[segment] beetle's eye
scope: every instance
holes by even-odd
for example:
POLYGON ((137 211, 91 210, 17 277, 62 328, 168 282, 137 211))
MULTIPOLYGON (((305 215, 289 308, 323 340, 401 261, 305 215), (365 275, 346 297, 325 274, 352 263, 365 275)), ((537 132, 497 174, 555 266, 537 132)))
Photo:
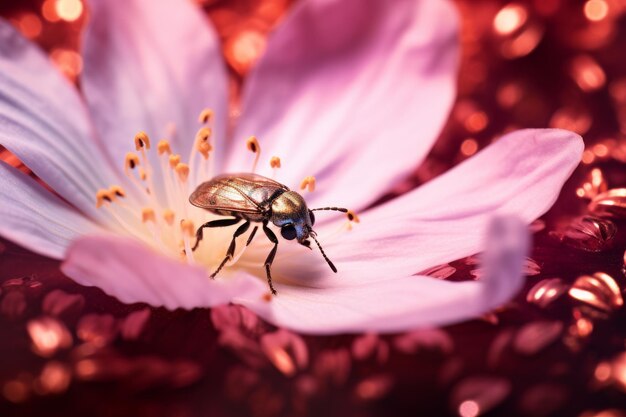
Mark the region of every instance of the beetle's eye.
POLYGON ((286 225, 281 228, 281 236, 287 240, 291 240, 295 239, 297 235, 295 227, 292 225, 286 225))
POLYGON ((311 223, 311 225, 314 225, 315 223, 315 216, 313 212, 314 211, 309 210, 310 219, 311 223))

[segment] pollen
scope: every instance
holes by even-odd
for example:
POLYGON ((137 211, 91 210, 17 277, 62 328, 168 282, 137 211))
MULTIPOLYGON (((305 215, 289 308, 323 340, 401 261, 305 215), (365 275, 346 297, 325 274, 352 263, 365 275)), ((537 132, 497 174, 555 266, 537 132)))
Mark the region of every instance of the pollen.
POLYGON ((121 187, 117 185, 113 185, 111 186, 110 186, 108 191, 109 191, 111 197, 115 198, 116 197, 123 198, 126 196, 125 192, 122 187, 121 187))
POLYGON ((136 150, 138 151, 145 147, 145 149, 149 150, 150 148, 150 140, 148 136, 145 132, 141 131, 135 135, 134 141, 136 150))
POLYGON ((147 179, 147 175, 146 171, 142 168, 140 166, 138 173, 139 171, 139 178, 143 181, 145 181, 147 179))
POLYGON ((181 156, 177 154, 173 154, 169 156, 169 163, 171 168, 174 169, 178 166, 177 165, 181 162, 181 156))
POLYGON ((161 155, 166 154, 171 155, 171 149, 169 141, 168 141, 164 139, 160 141, 159 141, 157 145, 157 150, 159 155, 161 155))
POLYGON ((96 194, 96 208, 99 208, 103 206, 105 202, 109 202, 109 203, 113 201, 113 198, 112 198, 109 190, 104 189, 100 189, 96 194))
POLYGON ((149 221, 154 223, 156 222, 156 218, 155 211, 151 208, 145 208, 143 209, 142 210, 142 222, 144 223, 149 222, 149 221))
POLYGON ((189 237, 193 237, 195 230, 193 222, 189 220, 183 219, 180 223, 180 227, 183 234, 189 237))
POLYGON ((128 168, 133 169, 137 166, 139 165, 139 160, 138 156, 134 153, 129 151, 126 155, 125 160, 125 166, 128 168))
POLYGON ((165 209, 163 213, 163 218, 167 224, 171 226, 173 224, 175 217, 175 213, 173 210, 169 209, 165 209))
POLYGON ((360 219, 359 218, 354 211, 350 210, 348 210, 346 214, 349 221, 352 222, 356 223, 360 223, 360 219))
POLYGON ((214 114, 212 110, 207 108, 207 109, 202 110, 202 111, 199 116, 199 122, 205 124, 211 122, 214 116, 214 114))
POLYGON ((189 175, 190 170, 189 166, 185 163, 178 163, 175 168, 175 170, 181 181, 184 182, 186 181, 189 175))
POLYGON ((308 176, 304 178, 300 184, 300 189, 303 190, 308 189, 309 192, 314 192, 315 188, 316 181, 314 176, 308 176))
POLYGON ((277 168, 281 168, 281 161, 279 157, 275 156, 273 156, 270 160, 270 166, 275 169, 277 168))

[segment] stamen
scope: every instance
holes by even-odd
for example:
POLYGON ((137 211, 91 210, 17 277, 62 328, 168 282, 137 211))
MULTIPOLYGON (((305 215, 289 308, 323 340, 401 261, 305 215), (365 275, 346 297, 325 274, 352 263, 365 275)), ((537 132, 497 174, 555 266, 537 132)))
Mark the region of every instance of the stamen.
POLYGON ((142 210, 142 222, 144 223, 151 222, 156 223, 156 218, 155 211, 151 208, 145 208, 143 209, 142 210))
MULTIPOLYGON (((125 195, 121 187, 113 185, 108 189, 100 189, 96 195, 96 207, 99 208, 103 206, 119 224, 128 230, 131 230, 137 233, 140 233, 134 224, 128 222, 117 213, 117 210, 106 203, 113 203, 117 197, 124 197, 125 195)), ((127 206, 123 204, 119 205, 125 210, 129 210, 127 206)))
POLYGON ((347 231, 351 231, 352 229, 352 224, 355 223, 360 223, 360 220, 358 216, 352 210, 348 210, 346 214, 349 221, 347 222, 346 227, 347 231))
POLYGON ((116 198, 116 197, 123 198, 126 196, 125 191, 120 186, 116 185, 113 185, 109 187, 109 192, 111 196, 111 197, 116 198))
POLYGON ((180 223, 181 230, 183 234, 189 237, 193 237, 195 233, 195 230, 194 225, 192 221, 186 219, 182 219, 180 223))
POLYGON ((359 218, 354 211, 350 210, 348 210, 346 216, 347 214, 347 217, 350 222, 359 223, 360 223, 360 219, 359 218))
POLYGON ((183 236, 184 252, 186 256, 188 264, 194 263, 193 254, 191 247, 191 239, 195 233, 194 226, 193 222, 189 220, 183 219, 180 223, 181 231, 183 236))
POLYGON ((315 189, 315 183, 316 181, 314 176, 306 176, 302 181, 300 185, 300 189, 303 190, 308 189, 309 192, 313 192, 315 189))
POLYGON ((183 205, 182 210, 183 216, 187 217, 188 213, 187 205, 184 203, 188 197, 189 193, 187 180, 189 176, 190 170, 189 166, 184 163, 180 163, 176 165, 175 171, 179 180, 178 185, 179 195, 179 199, 183 205))
POLYGON ((175 213, 173 210, 169 209, 165 209, 163 213, 163 217, 166 223, 171 226, 173 223, 175 219, 175 213))
POLYGON ((110 203, 114 200, 111 196, 110 191, 105 189, 100 189, 96 194, 96 208, 98 208, 102 207, 105 203, 106 202, 110 203))
POLYGON ((207 142, 198 142, 196 147, 198 152, 202 155, 205 160, 209 159, 209 154, 212 149, 212 146, 207 142))
POLYGON ((202 110, 202 111, 199 116, 199 122, 203 124, 207 124, 213 120, 214 114, 212 110, 207 108, 207 109, 202 110))
POLYGON ((255 136, 251 136, 246 140, 246 145, 247 149, 255 154, 255 158, 253 164, 252 171, 253 173, 257 170, 256 169, 260 156, 260 150, 261 152, 260 146, 256 137, 255 136))
POLYGON ((135 167, 139 165, 139 157, 135 154, 131 152, 126 153, 125 162, 125 170, 128 171, 128 169, 135 169, 135 167))
POLYGON ((169 155, 172 153, 171 150, 170 144, 167 140, 163 139, 157 144, 157 149, 158 155, 161 155, 165 153, 169 155))
POLYGON ((277 168, 281 168, 281 161, 279 157, 275 156, 273 156, 270 160, 270 166, 275 169, 277 168))
POLYGON ((147 174, 144 168, 140 167, 139 166, 138 175, 139 173, 139 177, 142 181, 146 181, 147 177, 147 174))
POLYGON ((182 183, 185 183, 189 175, 190 169, 188 165, 184 163, 178 163, 175 168, 175 170, 179 178, 182 183))
POLYGON ((161 231, 159 226, 156 220, 156 214, 153 208, 146 208, 142 209, 142 222, 146 225, 147 229, 151 232, 155 241, 162 251, 166 252, 167 249, 163 242, 161 238, 161 231))
POLYGON ((270 160, 270 165, 272 169, 273 167, 273 173, 272 178, 275 178, 277 174, 278 169, 281 168, 281 162, 280 158, 276 156, 272 156, 272 157, 270 160))
POLYGON ((210 128, 206 127, 201 127, 196 134, 196 141, 199 142, 206 142, 210 139, 212 134, 212 130, 210 128))
POLYGON ((150 148, 150 140, 148 136, 145 132, 142 131, 136 134, 134 139, 136 151, 139 151, 145 147, 145 149, 149 150, 150 148))
POLYGON ((177 165, 181 162, 181 156, 177 154, 174 154, 169 156, 169 163, 171 168, 174 169, 175 169, 177 165))

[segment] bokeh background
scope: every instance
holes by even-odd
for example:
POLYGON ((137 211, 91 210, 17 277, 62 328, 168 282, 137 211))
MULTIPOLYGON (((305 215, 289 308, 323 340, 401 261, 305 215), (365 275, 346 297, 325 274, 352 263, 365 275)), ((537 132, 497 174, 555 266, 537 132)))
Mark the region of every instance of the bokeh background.
MULTIPOLYGON (((462 55, 458 97, 445 129, 428 158, 391 196, 421 184, 482 149, 504 132, 525 127, 560 127, 583 134, 586 145, 583 161, 550 212, 532 225, 535 236, 534 250, 526 265, 527 285, 514 301, 481 319, 449 327, 385 336, 369 334, 355 336, 305 337, 274 329, 240 307, 170 312, 141 305, 125 306, 94 288, 83 288, 59 274, 58 264, 0 239, 0 415, 5 416, 234 416, 463 416, 491 415, 615 417, 626 416, 626 318, 624 309, 626 229, 626 18, 626 0, 455 0, 462 17, 462 55)), ((229 68, 233 112, 237 112, 237 96, 248 71, 264 49, 267 36, 293 4, 292 0, 207 0, 197 2, 217 28, 229 68)), ((75 83, 82 67, 79 35, 88 13, 82 0, 2 0, 0 14, 50 54, 51 61, 75 83)), ((479 276, 475 256, 426 271, 439 279, 466 280, 479 276)), ((0 147, 0 158, 28 172, 12 154, 0 147)))

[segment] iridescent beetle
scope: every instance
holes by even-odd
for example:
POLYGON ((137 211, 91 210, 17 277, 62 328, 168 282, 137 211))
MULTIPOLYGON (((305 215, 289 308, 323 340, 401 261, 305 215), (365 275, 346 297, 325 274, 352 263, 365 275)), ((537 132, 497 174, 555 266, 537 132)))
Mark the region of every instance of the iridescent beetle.
MULTIPOLYGON (((278 240, 275 234, 268 226, 269 222, 280 228, 282 237, 289 241, 297 238, 299 244, 311 249, 309 237, 314 240, 331 269, 336 273, 337 269, 327 256, 316 238, 316 234, 313 230, 315 219, 313 211, 324 210, 332 210, 351 214, 346 208, 331 207, 308 209, 304 198, 284 185, 269 178, 254 173, 238 173, 221 175, 199 185, 189 198, 190 204, 218 215, 234 217, 210 221, 197 228, 195 243, 191 251, 196 250, 203 237, 203 228, 228 227, 244 221, 235 231, 225 257, 211 277, 214 278, 228 261, 233 259, 235 251, 235 240, 249 229, 251 222, 260 222, 267 237, 274 245, 264 262, 269 286, 272 293, 277 295, 272 283, 270 268, 277 252, 278 240)), ((247 241, 246 246, 250 244, 259 226, 255 226, 247 241)))

